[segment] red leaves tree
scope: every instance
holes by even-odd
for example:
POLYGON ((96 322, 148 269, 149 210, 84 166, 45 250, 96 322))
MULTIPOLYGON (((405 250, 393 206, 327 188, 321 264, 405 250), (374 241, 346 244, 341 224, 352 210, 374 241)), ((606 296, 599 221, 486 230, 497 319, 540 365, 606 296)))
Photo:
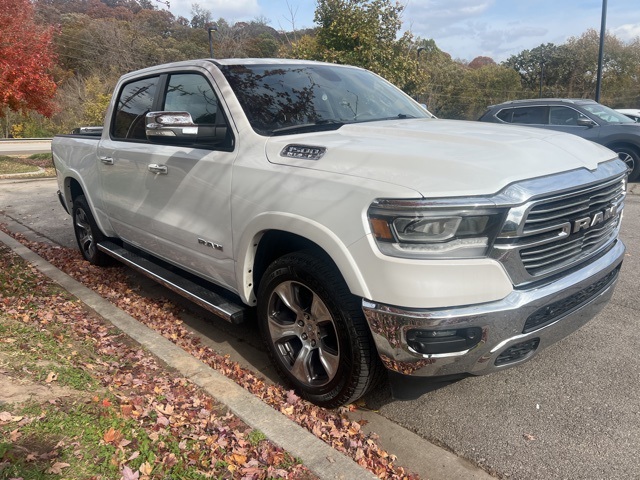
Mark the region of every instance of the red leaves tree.
POLYGON ((484 56, 479 56, 475 58, 468 64, 469 68, 474 69, 478 69, 485 66, 492 65, 496 65, 496 63, 492 58, 484 56))
POLYGON ((45 29, 35 24, 34 8, 30 0, 0 0, 0 117, 4 115, 7 109, 24 113, 31 109, 49 117, 53 112, 52 98, 56 90, 56 85, 50 73, 55 63, 52 45, 52 28, 45 29))

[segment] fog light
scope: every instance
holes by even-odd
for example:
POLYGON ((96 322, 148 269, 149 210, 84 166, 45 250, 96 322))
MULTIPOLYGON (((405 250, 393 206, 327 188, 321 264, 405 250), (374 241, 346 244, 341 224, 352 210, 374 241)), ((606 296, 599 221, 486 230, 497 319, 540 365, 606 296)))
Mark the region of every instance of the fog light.
POLYGON ((407 342, 410 348, 418 353, 425 354, 439 354, 461 352, 470 349, 479 343, 482 337, 482 331, 480 327, 470 327, 470 328, 451 330, 434 330, 414 329, 407 331, 407 342))
POLYGON ((535 338, 513 345, 504 351, 496 358, 495 365, 498 366, 519 361, 533 354, 533 353, 538 347, 540 342, 540 338, 535 338))

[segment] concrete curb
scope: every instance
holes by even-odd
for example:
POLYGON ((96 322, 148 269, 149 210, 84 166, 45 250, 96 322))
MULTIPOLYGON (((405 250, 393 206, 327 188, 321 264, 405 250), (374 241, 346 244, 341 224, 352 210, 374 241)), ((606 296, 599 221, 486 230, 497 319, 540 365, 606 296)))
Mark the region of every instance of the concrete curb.
POLYGON ((236 415, 251 427, 264 433, 268 439, 301 460, 305 466, 321 479, 376 479, 377 477, 345 455, 334 449, 280 413, 270 407, 231 380, 196 359, 153 330, 145 326, 94 292, 61 271, 35 253, 4 233, 0 231, 0 241, 21 257, 103 317, 165 362, 225 405, 236 415))

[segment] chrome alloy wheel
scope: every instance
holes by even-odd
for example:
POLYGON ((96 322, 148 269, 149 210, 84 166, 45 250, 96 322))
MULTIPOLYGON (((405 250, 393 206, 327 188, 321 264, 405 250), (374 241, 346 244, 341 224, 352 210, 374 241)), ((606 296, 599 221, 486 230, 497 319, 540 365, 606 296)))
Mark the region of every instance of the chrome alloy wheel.
POLYGON ((302 384, 312 387, 324 386, 333 380, 338 370, 340 359, 340 352, 335 322, 325 304, 316 293, 302 283, 291 281, 283 281, 272 291, 268 304, 268 331, 276 352, 283 366, 302 384))
POLYGON ((633 171, 635 167, 635 158, 629 153, 625 151, 619 151, 618 154, 619 158, 626 163, 629 168, 629 171, 633 171))
POLYGON ((96 253, 96 246, 91 227, 86 213, 83 208, 77 208, 75 214, 74 226, 75 226, 78 243, 86 259, 87 258, 92 258, 96 253))

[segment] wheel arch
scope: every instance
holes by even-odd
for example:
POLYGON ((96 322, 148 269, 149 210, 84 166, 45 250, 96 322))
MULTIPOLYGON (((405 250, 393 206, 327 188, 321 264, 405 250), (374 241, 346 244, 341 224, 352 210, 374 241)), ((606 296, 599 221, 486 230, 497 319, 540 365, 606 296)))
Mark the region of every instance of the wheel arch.
POLYGON ((67 176, 63 182, 63 196, 67 211, 71 213, 72 209, 74 200, 80 195, 85 195, 84 189, 80 181, 76 178, 71 176, 67 176))
POLYGON ((624 140, 617 140, 608 143, 605 146, 613 151, 616 148, 629 148, 635 151, 640 156, 640 145, 624 140))
POLYGON ((88 194, 89 189, 85 184, 80 175, 68 175, 64 179, 62 183, 63 193, 63 198, 68 212, 71 213, 73 209, 73 204, 77 196, 84 195, 87 200, 89 207, 98 227, 106 236, 111 237, 115 236, 109 220, 105 213, 94 201, 91 195, 88 194))
POLYGON ((276 259, 288 253, 301 250, 315 250, 318 254, 334 264, 345 281, 352 294, 363 297, 370 297, 369 292, 363 277, 347 247, 338 237, 325 226, 305 218, 289 215, 265 214, 254 220, 241 238, 237 252, 236 275, 239 293, 245 302, 250 305, 256 305, 256 294, 260 280, 269 265, 276 259))

